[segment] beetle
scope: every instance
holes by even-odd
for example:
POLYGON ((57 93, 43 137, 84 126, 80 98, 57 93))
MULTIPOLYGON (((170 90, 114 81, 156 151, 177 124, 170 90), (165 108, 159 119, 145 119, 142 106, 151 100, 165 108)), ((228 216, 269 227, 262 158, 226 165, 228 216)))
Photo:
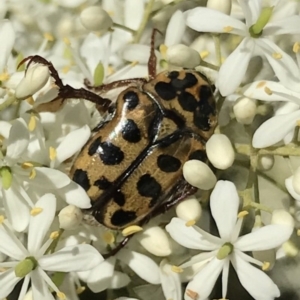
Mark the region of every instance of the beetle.
MULTIPOLYGON (((109 113, 108 121, 100 123, 97 127, 94 134, 83 148, 75 160, 70 172, 70 177, 84 188, 91 200, 91 208, 84 211, 88 219, 95 223, 99 223, 112 230, 120 230, 134 224, 142 225, 152 217, 165 211, 197 190, 189 185, 183 178, 182 169, 185 162, 191 159, 196 159, 206 162, 205 143, 213 133, 217 123, 216 105, 213 94, 213 89, 207 78, 201 73, 194 70, 184 70, 166 71, 156 74, 156 59, 154 49, 154 40, 155 30, 153 30, 151 41, 151 48, 148 66, 149 79, 137 78, 117 81, 97 88, 83 89, 76 89, 63 84, 52 63, 39 56, 30 57, 30 62, 38 62, 47 65, 54 80, 59 89, 59 97, 64 99, 69 98, 81 98, 94 102, 101 113, 109 113), (98 94, 119 87, 125 87, 114 103, 98 94)), ((123 241, 122 246, 128 241, 123 241)))

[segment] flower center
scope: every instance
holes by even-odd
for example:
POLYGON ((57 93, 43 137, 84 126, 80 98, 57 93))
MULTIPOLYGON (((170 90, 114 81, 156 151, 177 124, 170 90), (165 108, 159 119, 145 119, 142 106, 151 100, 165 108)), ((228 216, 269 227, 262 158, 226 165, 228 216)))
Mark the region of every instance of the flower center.
POLYGON ((234 250, 234 246, 230 243, 225 243, 219 250, 217 254, 217 258, 220 260, 224 259, 230 255, 233 251, 234 250))
POLYGON ((0 168, 0 175, 2 182, 3 188, 6 190, 10 188, 12 181, 12 174, 10 168, 6 166, 0 168))
POLYGON ((258 38, 262 35, 263 29, 266 25, 270 19, 272 15, 273 9, 275 7, 266 7, 264 8, 263 8, 260 15, 257 20, 255 24, 254 24, 249 28, 249 32, 252 38, 258 38))
POLYGON ((31 257, 27 257, 22 261, 17 264, 15 268, 15 275, 18 277, 22 278, 29 274, 32 271, 37 267, 38 263, 36 259, 34 257, 30 256, 31 257))

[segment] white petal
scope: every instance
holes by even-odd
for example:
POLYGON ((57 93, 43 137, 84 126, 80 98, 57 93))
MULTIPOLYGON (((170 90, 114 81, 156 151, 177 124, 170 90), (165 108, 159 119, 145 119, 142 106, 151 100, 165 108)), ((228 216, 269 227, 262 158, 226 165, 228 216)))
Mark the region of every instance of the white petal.
POLYGON ((176 242, 185 247, 190 249, 209 250, 214 250, 219 248, 221 244, 221 240, 218 238, 207 233, 202 230, 196 230, 196 228, 190 226, 186 226, 186 222, 178 218, 172 218, 171 222, 165 228, 176 242))
POLYGON ((191 28, 197 31, 201 32, 220 33, 224 33, 226 28, 232 27, 230 33, 244 36, 247 35, 247 29, 246 25, 242 22, 236 19, 218 11, 211 9, 203 7, 197 7, 197 8, 190 10, 187 15, 187 19, 186 24, 191 28))
POLYGON ((277 143, 281 141, 290 131, 294 130, 296 123, 300 118, 300 110, 299 110, 292 113, 284 115, 280 115, 273 117, 265 122, 258 128, 254 134, 252 143, 253 147, 258 148, 263 148, 268 147, 277 143))
POLYGON ((11 187, 7 190, 3 190, 3 197, 4 199, 3 204, 5 209, 6 215, 9 221, 17 232, 22 232, 27 228, 29 221, 30 214, 29 213, 29 207, 26 201, 20 192, 20 187, 16 186, 20 183, 13 181, 11 187))
POLYGON ((277 225, 268 225, 254 231, 239 238, 233 246, 244 252, 247 251, 258 251, 270 249, 277 247, 281 245, 288 240, 291 235, 293 231, 293 226, 277 225))
POLYGON ((131 281, 130 277, 126 274, 121 272, 115 271, 113 274, 109 287, 111 289, 118 289, 127 286, 130 282, 131 281))
POLYGON ((272 41, 268 39, 264 38, 255 39, 256 44, 261 48, 263 52, 274 71, 277 77, 286 87, 296 91, 299 90, 299 79, 300 75, 298 66, 289 54, 285 52, 272 41), (280 59, 273 58, 273 53, 281 55, 280 59))
POLYGON ((248 27, 249 27, 255 23, 256 23, 257 20, 261 11, 261 1, 259 0, 253 0, 249 1, 245 0, 240 0, 239 3, 243 11, 243 14, 246 20, 246 23, 248 27))
POLYGON ((131 44, 133 45, 129 45, 125 46, 123 51, 122 54, 123 59, 124 59, 131 62, 136 61, 140 63, 141 64, 147 64, 149 58, 150 52, 150 47, 146 45, 138 44, 131 44))
MULTIPOLYGON (((15 286, 21 279, 22 278, 16 277, 16 276, 13 268, 10 269, 4 272, 0 273, 0 279, 1 285, 0 294, 0 298, 3 299, 7 296, 8 296, 15 286)), ((2 239, 1 242, 2 244, 2 239)))
POLYGON ((86 209, 91 207, 91 201, 86 192, 81 186, 76 183, 72 181, 71 180, 70 184, 65 187, 61 190, 62 194, 62 198, 69 204, 75 205, 76 206, 82 209, 86 209))
POLYGON ((280 292, 278 288, 268 276, 260 270, 254 267, 242 259, 238 255, 234 255, 231 261, 235 269, 240 282, 243 286, 249 293, 254 299, 265 300, 272 300, 275 298, 280 296, 280 292))
POLYGON ((237 87, 239 86, 243 79, 249 64, 250 59, 253 53, 255 45, 252 38, 244 38, 237 48, 227 57, 225 61, 221 66, 218 76, 217 85, 222 95, 226 96, 234 92, 237 87))
POLYGON ((53 189, 55 190, 64 187, 70 183, 71 181, 69 177, 61 171, 45 167, 37 167, 33 169, 36 171, 36 176, 32 179, 28 179, 29 182, 34 185, 37 185, 38 187, 43 186, 47 187, 49 189, 53 189))
POLYGON ((6 19, 4 19, 0 24, 0 34, 2 42, 1 41, 0 48, 0 54, 1 52, 0 61, 0 73, 2 73, 4 68, 5 68, 8 59, 11 54, 15 40, 15 32, 10 21, 6 19))
POLYGON ((1 252, 14 259, 19 261, 20 260, 24 259, 28 252, 27 252, 25 248, 21 243, 18 238, 13 235, 13 233, 6 230, 3 225, 0 225, 0 241, 1 239, 0 248, 0 252, 1 252))
POLYGON ((0 135, 2 136, 6 139, 10 138, 9 137, 10 130, 12 126, 9 122, 3 121, 0 120, 0 135))
POLYGON ((55 299, 52 295, 50 290, 49 290, 48 286, 43 278, 43 277, 40 271, 39 267, 31 273, 31 283, 32 287, 33 299, 53 300, 55 300, 55 299))
POLYGON ((263 81, 257 81, 243 87, 242 92, 245 96, 260 100, 269 101, 291 101, 295 103, 300 104, 300 93, 298 93, 286 88, 282 83, 273 81, 261 80, 263 81), (266 88, 272 91, 268 94, 265 90, 266 88))
POLYGON ((124 25, 134 30, 138 29, 141 23, 143 18, 144 8, 145 5, 143 1, 135 0, 125 0, 124 7, 124 25), (134 13, 134 18, 133 15, 133 11, 134 13))
POLYGON ((42 269, 49 271, 74 272, 78 272, 88 270, 90 270, 99 264, 104 260, 102 256, 99 253, 93 246, 85 244, 81 244, 79 245, 66 247, 50 255, 46 255, 39 259, 39 264, 42 269))
POLYGON ((114 272, 115 262, 115 258, 113 257, 106 260, 104 261, 99 264, 94 268, 92 270, 89 275, 87 279, 87 284, 90 289, 95 293, 97 293, 107 289, 109 286, 114 272))
POLYGON ((66 135, 62 142, 60 144, 56 149, 56 162, 60 163, 64 161, 68 158, 72 156, 83 147, 89 138, 91 133, 90 128, 86 125, 74 131, 73 131, 66 135))
POLYGON ((6 152, 7 157, 13 160, 15 160, 19 158, 27 148, 29 143, 29 132, 26 124, 24 120, 20 118, 14 121, 11 127, 8 140, 7 153, 6 152))
POLYGON ((235 185, 231 182, 227 181, 218 181, 211 195, 210 201, 211 211, 214 219, 218 228, 219 234, 223 241, 229 241, 237 220, 237 216, 239 203, 239 198, 236 189, 235 185))
POLYGON ((300 201, 300 194, 299 194, 294 190, 293 183, 293 176, 290 177, 285 180, 285 185, 288 191, 295 200, 300 201))
POLYGON ((35 205, 36 208, 40 208, 43 210, 38 214, 30 217, 30 220, 28 232, 28 250, 32 256, 37 254, 41 246, 46 234, 50 227, 53 221, 55 215, 56 207, 56 197, 52 194, 46 194, 40 198, 35 205))
POLYGON ((182 299, 182 292, 180 279, 179 274, 172 271, 172 268, 170 264, 168 264, 166 259, 164 259, 160 264, 160 275, 161 283, 165 298, 167 299, 180 300, 182 299))
POLYGON ((150 258, 145 255, 138 253, 134 251, 130 251, 126 249, 123 249, 123 250, 119 252, 118 257, 121 261, 128 265, 136 274, 146 281, 152 284, 160 284, 159 268, 155 262, 150 258))
POLYGON ((300 16, 296 15, 292 16, 290 16, 286 18, 278 20, 273 20, 266 25, 263 30, 263 36, 271 36, 285 34, 299 34, 300 32, 300 16))
POLYGON ((185 300, 193 300, 194 298, 189 297, 187 291, 190 290, 198 294, 198 296, 202 299, 207 299, 211 292, 219 275, 221 272, 224 264, 224 260, 218 260, 216 257, 210 261, 205 267, 200 270, 198 274, 196 274, 194 278, 189 283, 186 288, 186 291, 184 297, 185 300))
POLYGON ((165 40, 164 42, 167 47, 178 44, 180 43, 186 28, 184 15, 181 10, 177 10, 172 16, 168 24, 165 35, 165 40))

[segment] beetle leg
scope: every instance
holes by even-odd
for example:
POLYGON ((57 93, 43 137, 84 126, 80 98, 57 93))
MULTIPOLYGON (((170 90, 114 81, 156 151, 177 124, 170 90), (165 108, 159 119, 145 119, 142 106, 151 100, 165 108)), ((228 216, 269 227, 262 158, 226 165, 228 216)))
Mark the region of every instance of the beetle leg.
POLYGON ((151 46, 150 52, 150 56, 148 62, 148 72, 149 80, 154 79, 156 76, 156 70, 157 58, 155 54, 155 36, 156 32, 160 32, 158 33, 162 34, 158 29, 154 28, 152 32, 151 39, 151 43, 150 48, 151 46))
POLYGON ((104 259, 106 259, 117 254, 129 241, 133 235, 131 235, 126 237, 117 245, 117 246, 108 253, 104 254, 103 255, 104 259))
POLYGON ((83 88, 77 89, 74 88, 69 85, 64 85, 57 71, 54 67, 53 64, 41 56, 36 55, 34 56, 30 56, 21 61, 19 66, 29 60, 26 70, 27 70, 29 66, 33 63, 39 63, 48 67, 51 76, 54 80, 55 85, 59 87, 58 97, 51 101, 55 101, 61 98, 64 100, 68 98, 83 99, 87 100, 96 104, 97 109, 101 112, 106 112, 109 107, 111 103, 111 100, 102 97, 94 93, 83 88))
POLYGON ((129 78, 131 79, 127 79, 119 80, 109 83, 101 85, 96 87, 91 85, 89 81, 86 78, 84 81, 85 86, 89 89, 94 91, 95 92, 99 92, 104 93, 117 88, 123 87, 127 87, 133 84, 138 85, 146 84, 147 80, 146 78, 129 78))
POLYGON ((186 182, 182 180, 178 185, 176 189, 177 190, 175 194, 168 200, 164 202, 155 208, 147 218, 142 221, 143 224, 147 223, 149 220, 161 214, 163 214, 167 212, 167 211, 187 198, 187 197, 196 193, 198 189, 197 188, 192 186, 186 182))

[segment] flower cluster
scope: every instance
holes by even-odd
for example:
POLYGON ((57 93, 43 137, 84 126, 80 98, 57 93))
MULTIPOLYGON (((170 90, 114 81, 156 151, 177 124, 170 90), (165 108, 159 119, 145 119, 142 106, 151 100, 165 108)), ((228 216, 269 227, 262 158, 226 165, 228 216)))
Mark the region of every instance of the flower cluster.
MULTIPOLYGON (((208 0, 205 6, 200 1, 168 0, 47 0, 3 0, 0 6, 0 299, 32 300, 79 300, 94 299, 139 300, 166 299, 170 300, 243 299, 271 300, 279 297, 284 290, 298 297, 297 278, 294 274, 300 266, 298 258, 300 227, 300 150, 299 146, 300 106, 300 2, 295 0, 208 0), (150 106, 155 107, 166 121, 160 130, 163 137, 175 126, 183 126, 179 107, 170 106, 162 114, 164 102, 152 95, 146 99, 152 103, 143 110, 133 110, 137 104, 126 103, 132 117, 140 116, 139 125, 128 133, 122 132, 124 139, 134 141, 125 151, 127 167, 122 163, 118 169, 120 150, 112 144, 123 129, 113 128, 106 139, 102 136, 89 145, 90 138, 126 111, 122 111, 123 99, 118 97, 123 88, 137 88, 143 98, 143 84, 162 71, 192 69, 202 73, 201 77, 209 82, 215 97, 217 126, 212 134, 204 132, 203 139, 193 133, 181 143, 176 132, 170 136, 171 144, 176 136, 177 150, 152 143, 150 130, 143 135, 138 127, 160 127, 159 120, 153 121, 150 106), (193 147, 203 147, 183 162, 172 156, 176 154, 188 157, 184 152, 190 140, 193 147), (90 146, 81 170, 73 169, 84 145, 90 146), (287 258, 295 262, 293 270, 288 270, 290 278, 294 277, 295 282, 283 281, 287 258), (147 156, 132 148, 141 140, 147 141, 147 156), (96 152, 103 162, 108 155, 110 163, 97 163, 89 151, 96 152), (164 177, 158 170, 160 157, 166 158, 164 177), (142 203, 137 197, 145 199, 145 207, 130 206, 126 201, 142 203), (118 221, 111 222, 115 207, 121 207, 118 221), (120 224, 121 230, 111 230, 102 224, 120 224), (160 199, 157 204, 149 200, 149 196, 160 199), (123 186, 133 194, 122 193, 123 186), (101 190, 107 190, 106 197, 101 197, 101 190), (97 208, 97 214, 90 210, 94 204, 97 208), (136 214, 145 216, 136 222, 136 214), (107 195, 115 200, 109 205, 107 195), (93 173, 87 175, 86 164, 93 173), (169 178, 180 178, 178 182, 169 178), (91 186, 90 177, 95 179, 91 186), (102 202, 92 203, 100 198, 102 202)), ((191 110, 191 96, 180 97, 181 107, 187 107, 194 119, 200 114, 202 122, 212 126, 212 121, 204 118, 211 113, 201 89, 199 104, 195 110, 191 110)), ((176 78, 171 84, 185 85, 183 78, 176 78)), ((171 93, 167 83, 162 92, 171 93)), ((185 127, 192 128, 187 117, 185 127)))

